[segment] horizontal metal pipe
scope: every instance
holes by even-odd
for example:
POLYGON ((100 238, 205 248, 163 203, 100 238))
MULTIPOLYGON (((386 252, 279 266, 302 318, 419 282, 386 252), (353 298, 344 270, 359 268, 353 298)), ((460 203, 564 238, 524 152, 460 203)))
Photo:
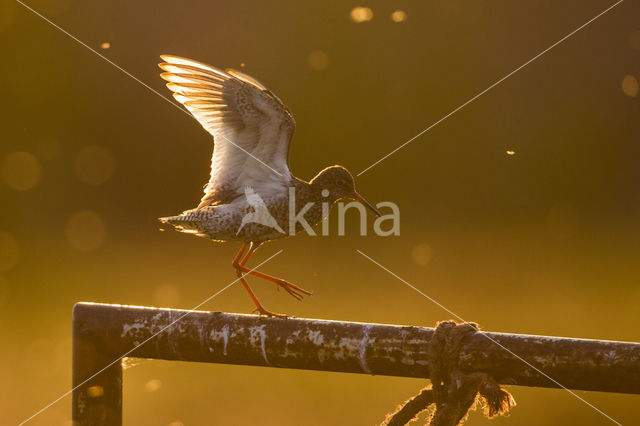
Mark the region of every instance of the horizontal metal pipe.
MULTIPOLYGON (((107 358, 113 360, 149 339, 128 356, 134 357, 289 368, 424 378, 429 378, 427 350, 434 328, 293 318, 267 318, 250 315, 86 303, 77 303, 74 308, 74 343, 91 346, 73 355, 81 358, 83 353, 99 351, 101 364, 107 358)), ((478 332, 465 338, 460 355, 460 369, 465 372, 479 371, 490 373, 499 383, 543 387, 558 387, 558 383, 571 389, 632 393, 640 393, 640 344, 635 343, 485 332, 478 332)), ((88 375, 87 366, 83 365, 84 371, 73 384, 88 375)), ((93 363, 95 371, 105 366, 93 363)), ((78 360, 74 359, 74 374, 78 360)))

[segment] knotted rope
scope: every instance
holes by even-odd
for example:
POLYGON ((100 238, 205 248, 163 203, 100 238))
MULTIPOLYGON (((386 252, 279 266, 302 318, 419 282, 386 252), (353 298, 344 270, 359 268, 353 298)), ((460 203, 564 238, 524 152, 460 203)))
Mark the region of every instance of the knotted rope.
POLYGON ((475 373, 465 374, 460 371, 458 364, 460 351, 463 340, 469 335, 478 331, 478 326, 473 323, 467 323, 457 324, 453 321, 444 321, 437 324, 428 348, 427 354, 430 370, 431 385, 421 390, 419 394, 398 407, 396 411, 388 415, 382 426, 402 426, 414 420, 417 415, 434 404, 435 408, 428 422, 428 426, 454 426, 462 423, 466 417, 469 410, 474 407, 479 395, 481 403, 484 407, 484 414, 489 418, 508 412, 511 407, 515 405, 515 401, 511 395, 500 387, 490 375, 483 373, 475 373))

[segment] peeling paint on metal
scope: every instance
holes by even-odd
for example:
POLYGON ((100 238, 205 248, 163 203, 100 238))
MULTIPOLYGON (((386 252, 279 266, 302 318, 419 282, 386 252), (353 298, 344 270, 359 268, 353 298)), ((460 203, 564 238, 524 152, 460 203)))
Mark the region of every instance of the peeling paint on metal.
MULTIPOLYGON (((428 374, 427 349, 433 330, 425 327, 406 327, 374 324, 311 320, 293 318, 285 320, 235 314, 87 304, 78 304, 74 310, 74 338, 91 345, 99 342, 115 352, 124 353, 141 342, 153 339, 150 343, 136 349, 136 357, 269 366, 358 373, 370 373, 424 378, 428 374), (265 345, 269 337, 269 349, 265 345)), ((570 388, 619 392, 640 393, 639 343, 616 342, 483 332, 471 336, 461 349, 459 363, 464 372, 482 371, 493 375, 497 380, 529 386, 556 387, 549 380, 502 349, 495 341, 517 354, 570 388)), ((77 356, 76 360, 88 363, 86 356, 77 356)))
POLYGON ((324 337, 321 331, 319 330, 307 330, 307 336, 310 341, 317 346, 318 346, 322 345, 324 341, 324 337))
MULTIPOLYGON (((226 358, 227 354, 227 350, 229 338, 229 325, 225 324, 220 331, 215 329, 210 331, 209 336, 209 340, 215 343, 222 343, 223 347, 223 354, 226 358)), ((213 347, 209 343, 209 351, 214 352, 213 347)))
POLYGON ((407 357, 403 357, 401 361, 402 364, 407 365, 415 365, 416 362, 412 359, 407 357))
POLYGON ((324 349, 320 348, 318 351, 318 360, 322 363, 324 362, 326 358, 326 354, 324 349))
POLYGON ((367 347, 369 343, 369 338, 370 326, 366 325, 368 326, 363 327, 363 335, 359 343, 359 359, 360 365, 363 371, 368 374, 371 374, 371 371, 367 363, 366 357, 366 353, 367 347))
POLYGON ((283 359, 292 358, 298 358, 298 353, 294 352, 289 350, 289 348, 285 347, 284 351, 281 356, 283 359))
POLYGON ((222 332, 223 330, 223 355, 226 356, 227 356, 227 349, 229 337, 229 325, 227 324, 226 323, 223 327, 222 332))
MULTIPOLYGON (((133 336, 139 335, 144 331, 146 327, 144 323, 136 322, 132 324, 124 324, 122 330, 120 338, 124 338, 131 334, 133 336)), ((136 339, 132 342, 136 345, 140 345, 140 340, 136 339)))
POLYGON ((264 361, 267 365, 272 366, 267 356, 266 347, 265 343, 266 339, 265 325, 251 327, 249 331, 250 331, 250 335, 249 339, 252 346, 257 346, 258 340, 260 345, 264 361))

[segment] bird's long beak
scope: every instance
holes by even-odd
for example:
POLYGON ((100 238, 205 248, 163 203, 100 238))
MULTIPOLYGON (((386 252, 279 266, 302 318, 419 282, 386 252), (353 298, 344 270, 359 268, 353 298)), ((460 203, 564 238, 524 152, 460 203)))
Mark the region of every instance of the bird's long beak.
POLYGON ((372 205, 359 194, 358 193, 354 191, 352 195, 353 198, 361 203, 366 207, 372 211, 375 215, 379 217, 382 216, 380 212, 372 205))

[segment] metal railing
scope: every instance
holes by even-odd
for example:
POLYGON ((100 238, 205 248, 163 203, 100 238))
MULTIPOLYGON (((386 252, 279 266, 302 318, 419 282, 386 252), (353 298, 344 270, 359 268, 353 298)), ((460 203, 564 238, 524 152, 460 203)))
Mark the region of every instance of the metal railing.
MULTIPOLYGON (((77 303, 73 312, 73 420, 80 425, 122 425, 122 356, 132 357, 287 368, 422 378, 429 378, 427 352, 434 328, 294 318, 267 318, 250 315, 88 303, 77 303)), ((489 374, 501 384, 558 388, 557 382, 571 389, 640 394, 640 344, 636 343, 486 332, 481 331, 466 337, 459 355, 459 368, 465 372, 481 371, 489 374), (530 363, 533 369, 508 352, 505 348, 530 363)))

